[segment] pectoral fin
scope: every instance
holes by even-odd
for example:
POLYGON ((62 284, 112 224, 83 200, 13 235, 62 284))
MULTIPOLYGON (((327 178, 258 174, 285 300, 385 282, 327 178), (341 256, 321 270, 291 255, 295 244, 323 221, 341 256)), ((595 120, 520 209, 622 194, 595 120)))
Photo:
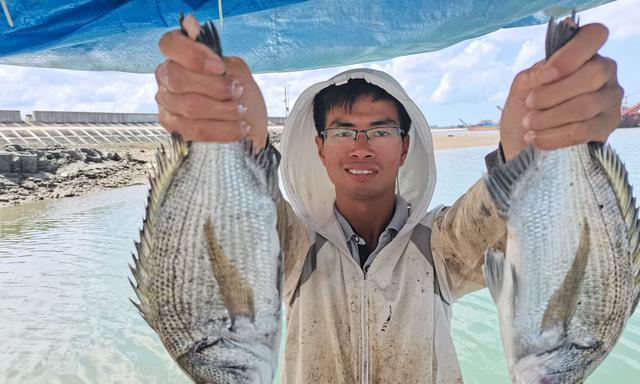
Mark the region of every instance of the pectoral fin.
POLYGON ((233 321, 238 316, 247 316, 253 321, 255 317, 253 290, 250 285, 225 255, 223 250, 219 243, 214 231, 211 219, 209 218, 205 226, 205 230, 210 258, 214 275, 218 283, 226 307, 233 321))
POLYGON ((584 279, 590 248, 590 233, 589 226, 584 219, 579 243, 574 260, 569 270, 562 283, 556 290, 552 296, 545 311, 542 322, 542 329, 548 329, 559 324, 566 329, 576 310, 581 286, 584 279))
POLYGON ((505 263, 505 258, 503 253, 497 250, 490 248, 488 248, 485 254, 485 262, 482 269, 485 277, 485 281, 495 303, 497 303, 499 299, 503 287, 505 263))
POLYGON ((503 252, 492 248, 488 248, 485 254, 485 262, 482 269, 485 277, 485 281, 494 301, 497 304, 502 303, 511 307, 508 310, 512 317, 514 312, 518 293, 517 276, 514 266, 507 260, 503 252), (502 301, 501 297, 508 294, 511 296, 509 301, 502 301))

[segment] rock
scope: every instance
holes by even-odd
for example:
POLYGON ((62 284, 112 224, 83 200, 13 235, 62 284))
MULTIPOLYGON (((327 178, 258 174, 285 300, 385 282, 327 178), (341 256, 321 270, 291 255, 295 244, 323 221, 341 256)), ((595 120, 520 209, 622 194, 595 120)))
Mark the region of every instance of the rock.
POLYGON ((107 155, 107 159, 109 160, 118 161, 122 160, 118 153, 113 152, 109 152, 107 155))
POLYGON ((91 156, 87 155, 86 159, 85 157, 85 162, 88 163, 100 163, 103 161, 101 157, 99 156, 91 156))
POLYGON ((86 155, 86 154, 80 151, 76 150, 71 150, 67 151, 68 154, 71 159, 79 161, 85 161, 86 155))
POLYGON ((126 156, 127 161, 132 162, 139 163, 143 164, 148 162, 145 160, 137 159, 133 157, 129 151, 128 153, 127 151, 126 156))
POLYGON ((19 144, 9 144, 4 147, 5 150, 12 152, 20 152, 28 150, 29 148, 26 147, 19 144))
POLYGON ((70 161, 67 160, 67 158, 60 158, 56 160, 58 161, 57 162, 58 166, 61 166, 66 164, 70 161))
POLYGON ((102 158, 98 151, 94 149, 88 148, 80 148, 80 152, 81 150, 85 155, 85 159, 84 161, 88 163, 89 162, 99 163, 102 162, 102 158))
POLYGON ((36 154, 26 153, 20 153, 19 155, 21 162, 21 173, 38 173, 38 157, 36 154))
POLYGON ((21 184, 21 186, 22 188, 33 191, 34 190, 38 188, 37 184, 32 181, 26 181, 21 184))
POLYGON ((45 158, 41 158, 38 162, 38 169, 45 172, 55 173, 57 170, 59 166, 58 160, 45 158))

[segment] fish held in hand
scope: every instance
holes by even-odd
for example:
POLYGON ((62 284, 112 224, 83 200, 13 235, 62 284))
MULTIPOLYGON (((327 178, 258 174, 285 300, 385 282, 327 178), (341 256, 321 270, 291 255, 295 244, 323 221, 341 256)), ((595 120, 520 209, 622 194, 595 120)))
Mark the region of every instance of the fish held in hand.
MULTIPOLYGON (((549 151, 541 151, 529 146, 515 158, 485 177, 487 188, 498 209, 507 221, 508 236, 505 253, 496 249, 487 249, 483 270, 488 288, 498 308, 502 340, 511 379, 515 383, 581 383, 604 359, 619 338, 627 321, 637 306, 640 290, 640 227, 638 213, 623 163, 608 145, 590 143, 549 151)), ((551 19, 547 33, 547 59, 573 37, 578 29, 574 15, 558 25, 551 19)))
MULTIPOLYGON (((276 225, 277 217, 277 176, 278 154, 270 145, 256 154, 250 141, 220 144, 196 142, 186 143, 174 135, 171 151, 160 150, 157 156, 157 168, 150 180, 151 185, 144 224, 136 248, 132 270, 136 283, 132 283, 140 304, 134 303, 144 318, 159 336, 169 353, 188 376, 196 383, 271 383, 276 369, 281 327, 281 306, 282 258, 276 225)), ((220 53, 218 38, 212 23, 207 23, 197 39, 220 53)))

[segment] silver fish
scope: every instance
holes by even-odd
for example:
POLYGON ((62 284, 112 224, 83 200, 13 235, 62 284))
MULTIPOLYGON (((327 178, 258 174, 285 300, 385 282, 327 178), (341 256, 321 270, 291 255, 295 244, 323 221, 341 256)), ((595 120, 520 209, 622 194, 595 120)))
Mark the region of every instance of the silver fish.
MULTIPOLYGON (((502 340, 511 379, 515 383, 581 383, 604 359, 619 338, 627 321, 637 306, 640 290, 640 227, 638 213, 623 163, 608 145, 590 143, 551 151, 542 151, 529 147, 511 161, 484 177, 489 192, 502 215, 506 218, 508 233, 505 256, 499 249, 487 249, 483 270, 487 285, 498 308, 502 340)), ((574 11, 572 18, 557 24, 551 19, 547 33, 547 59, 578 32, 574 11)))
MULTIPOLYGON (((276 369, 281 327, 281 306, 282 258, 276 226, 277 214, 276 202, 278 153, 268 146, 256 155, 249 141, 224 144, 195 142, 187 143, 174 136, 172 140, 172 151, 161 149, 157 155, 157 170, 150 180, 151 185, 144 223, 136 249, 132 271, 137 284, 132 283, 140 304, 134 303, 144 318, 160 337, 166 349, 188 376, 196 383, 271 383, 276 369)), ((212 23, 207 23, 197 39, 213 48, 219 42, 212 23)))

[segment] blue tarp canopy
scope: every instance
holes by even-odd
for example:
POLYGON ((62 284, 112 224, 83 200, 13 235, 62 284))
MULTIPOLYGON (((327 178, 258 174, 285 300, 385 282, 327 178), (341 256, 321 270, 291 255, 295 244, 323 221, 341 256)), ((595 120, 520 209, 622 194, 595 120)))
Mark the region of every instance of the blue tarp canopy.
MULTIPOLYGON (((611 0, 387 0, 220 0, 223 19, 221 36, 225 54, 242 56, 255 72, 276 72, 308 69, 373 61, 441 49, 461 41, 505 28, 545 23, 550 16, 565 16, 575 7, 579 11, 607 3, 611 0)), ((6 0, 5 18, 0 12, 0 63, 5 64, 87 70, 104 70, 149 73, 163 60, 157 46, 160 36, 167 31, 177 28, 179 12, 192 13, 202 22, 207 19, 219 19, 219 0, 6 0), (9 25, 9 16, 15 26, 9 25)))

